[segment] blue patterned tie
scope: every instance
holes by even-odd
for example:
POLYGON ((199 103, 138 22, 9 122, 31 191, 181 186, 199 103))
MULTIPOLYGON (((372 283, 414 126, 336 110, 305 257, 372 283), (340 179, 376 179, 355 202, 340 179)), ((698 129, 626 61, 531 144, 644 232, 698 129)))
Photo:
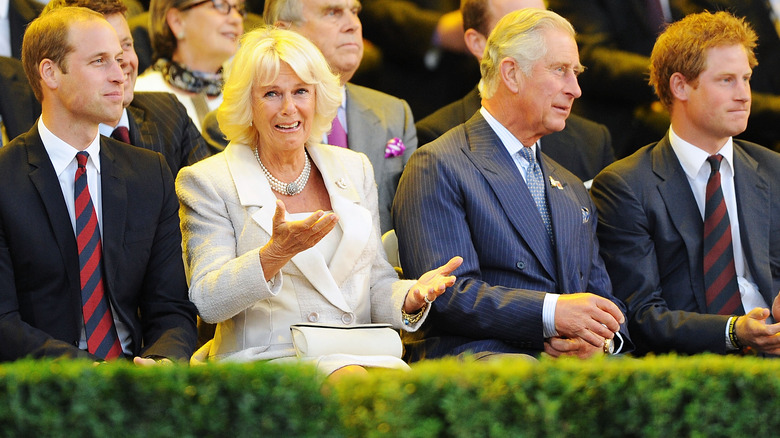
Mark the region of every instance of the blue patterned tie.
POLYGON ((536 204, 552 244, 555 245, 550 216, 547 201, 545 195, 545 191, 544 178, 541 170, 535 158, 533 151, 530 147, 522 147, 519 153, 522 158, 529 162, 529 166, 526 172, 526 184, 536 204))

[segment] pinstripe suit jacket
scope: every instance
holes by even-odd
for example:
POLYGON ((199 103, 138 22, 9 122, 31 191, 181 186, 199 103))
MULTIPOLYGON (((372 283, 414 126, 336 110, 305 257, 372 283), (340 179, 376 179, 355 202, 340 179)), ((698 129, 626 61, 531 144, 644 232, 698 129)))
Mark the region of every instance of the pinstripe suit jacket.
MULTIPOLYGON (((591 193, 600 212, 598 231, 605 262, 611 277, 615 292, 628 306, 628 324, 635 338, 638 352, 726 353, 725 336, 727 316, 707 314, 703 270, 703 220, 687 178, 671 145, 667 134, 661 141, 647 146, 606 168, 594 180, 591 193)), ((756 144, 734 140, 734 181, 741 239, 747 267, 764 300, 771 305, 780 288, 780 189, 780 155, 756 144)))
POLYGON ((130 123, 130 140, 133 145, 162 153, 175 178, 181 168, 192 164, 210 155, 208 145, 188 115, 185 108, 173 94, 160 92, 139 92, 134 95, 133 101, 127 109, 130 123))
MULTIPOLYGON (((410 278, 414 278, 459 254, 465 261, 455 273, 457 281, 445 294, 435 301, 427 322, 418 334, 406 337, 409 360, 430 358, 467 351, 520 352, 537 353, 543 349, 542 309, 545 292, 570 293, 587 291, 609 298, 624 310, 624 305, 612 296, 611 288, 595 236, 596 212, 582 181, 542 153, 540 163, 547 180, 558 180, 560 189, 545 183, 557 247, 551 249, 542 219, 517 167, 496 134, 478 112, 470 119, 418 151, 412 156, 402 177, 393 209, 403 270, 410 278)), ((624 326, 621 330, 624 339, 629 339, 624 326)))

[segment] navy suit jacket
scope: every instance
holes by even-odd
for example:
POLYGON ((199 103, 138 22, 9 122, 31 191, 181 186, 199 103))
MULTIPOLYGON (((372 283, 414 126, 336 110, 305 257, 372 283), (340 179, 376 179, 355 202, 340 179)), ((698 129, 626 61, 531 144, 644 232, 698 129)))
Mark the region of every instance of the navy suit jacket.
MULTIPOLYGON (((472 118, 413 154, 402 176, 393 209, 403 271, 410 278, 416 278, 457 255, 464 257, 464 262, 454 273, 457 277, 456 284, 434 302, 427 321, 421 330, 406 337, 408 357, 412 360, 460 353, 465 351, 520 352, 538 353, 543 350, 542 306, 545 292, 565 293, 590 292, 612 299, 622 310, 624 305, 612 296, 610 283, 601 258, 595 233, 596 211, 581 180, 542 153, 540 162, 546 181, 556 181, 560 184, 545 184, 557 246, 551 248, 543 222, 531 195, 512 158, 480 113, 476 113, 472 118)), ((628 342, 623 351, 632 349, 624 326, 621 333, 628 342)))
MULTIPOLYGON (((629 325, 638 353, 676 351, 682 353, 714 352, 726 353, 725 330, 728 316, 706 314, 702 241, 703 221, 686 176, 667 136, 659 142, 642 148, 632 155, 611 165, 595 178, 591 192, 599 212, 598 236, 602 246, 601 251, 611 278, 615 295, 624 300, 628 308, 629 325)), ((780 159, 780 155, 756 144, 734 140, 734 174, 741 238, 748 268, 761 294, 770 306, 780 287, 780 159)))
MULTIPOLYGON (((188 359, 194 349, 196 338, 195 319, 196 311, 189 299, 182 259, 177 200, 171 174, 161 155, 107 138, 101 138, 102 233, 104 278, 107 295, 116 311, 114 317, 122 320, 131 330, 133 355, 188 359)), ((77 348, 82 325, 78 254, 76 239, 58 180, 35 126, 0 150, 0 171, 9 190, 0 191, 0 340, 0 361, 8 361, 30 356, 35 358, 64 356, 97 358, 77 348)))
MULTIPOLYGON (((543 152, 585 182, 590 180, 600 171, 615 160, 611 144, 611 136, 606 126, 591 121, 571 113, 568 118, 564 130, 545 135, 540 142, 543 152)), ((481 106, 481 100, 477 86, 463 98, 440 109, 416 123, 417 133, 420 147, 436 139, 450 129, 468 120, 481 106)))

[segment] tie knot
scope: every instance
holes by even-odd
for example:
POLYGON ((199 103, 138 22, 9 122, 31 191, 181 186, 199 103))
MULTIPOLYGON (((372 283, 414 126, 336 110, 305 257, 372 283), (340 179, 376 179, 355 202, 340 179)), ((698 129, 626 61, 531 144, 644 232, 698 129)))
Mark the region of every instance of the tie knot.
POLYGON ((528 147, 522 147, 519 152, 520 156, 525 159, 532 165, 535 161, 535 157, 532 148, 528 147))
POLYGON ((332 122, 331 130, 327 138, 329 144, 336 146, 344 147, 348 147, 348 137, 346 132, 343 126, 340 122, 338 117, 335 117, 332 122))
POLYGON ((123 126, 119 126, 112 131, 111 137, 117 140, 130 144, 129 129, 123 126))
POLYGON ((707 160, 709 163, 711 167, 711 173, 718 172, 720 167, 723 156, 719 154, 715 154, 717 155, 712 155, 707 158, 707 160))
POLYGON ((76 158, 78 167, 82 168, 85 167, 89 156, 88 152, 85 151, 81 151, 76 154, 76 158))

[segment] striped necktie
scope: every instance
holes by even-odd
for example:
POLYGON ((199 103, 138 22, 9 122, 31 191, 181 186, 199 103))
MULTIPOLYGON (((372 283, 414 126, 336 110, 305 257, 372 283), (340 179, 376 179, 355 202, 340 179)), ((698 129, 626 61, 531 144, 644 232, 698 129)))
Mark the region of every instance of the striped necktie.
POLYGON ((105 295, 102 274, 102 250, 96 213, 90 195, 87 182, 86 165, 89 155, 86 151, 80 151, 76 156, 78 166, 75 176, 74 194, 75 204, 76 230, 79 259, 82 306, 88 350, 91 353, 107 360, 114 359, 121 355, 122 350, 115 327, 108 300, 105 295))
POLYGON ((706 158, 712 168, 706 187, 706 193, 703 244, 704 260, 704 272, 707 312, 711 314, 731 315, 744 313, 737 283, 729 217, 721 186, 721 174, 719 170, 723 156, 719 154, 706 158))

